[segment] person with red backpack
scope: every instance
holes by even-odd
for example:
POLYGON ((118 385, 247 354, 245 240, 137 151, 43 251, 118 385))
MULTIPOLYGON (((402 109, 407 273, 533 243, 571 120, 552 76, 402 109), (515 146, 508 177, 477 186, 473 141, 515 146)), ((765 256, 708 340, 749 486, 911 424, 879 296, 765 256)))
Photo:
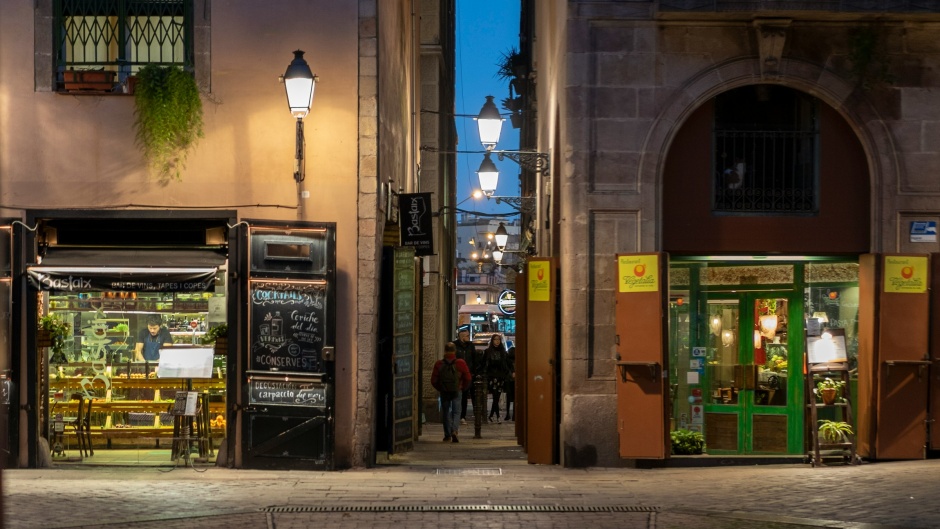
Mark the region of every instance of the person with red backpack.
POLYGON ((443 441, 459 442, 458 437, 458 429, 460 413, 460 404, 462 392, 468 389, 471 383, 471 373, 465 361, 456 357, 456 345, 452 342, 448 342, 445 346, 443 359, 437 361, 433 368, 431 376, 431 384, 440 394, 444 435, 443 441))

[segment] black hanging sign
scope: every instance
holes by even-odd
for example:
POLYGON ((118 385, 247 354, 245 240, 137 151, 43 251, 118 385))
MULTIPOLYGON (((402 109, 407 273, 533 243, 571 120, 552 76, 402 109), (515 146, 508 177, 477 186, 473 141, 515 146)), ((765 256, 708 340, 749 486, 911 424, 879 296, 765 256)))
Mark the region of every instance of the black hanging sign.
POLYGON ((325 344, 327 324, 327 283, 323 281, 306 282, 296 281, 251 281, 250 286, 251 301, 249 330, 250 352, 249 369, 261 371, 280 371, 314 373, 321 373, 325 370, 321 352, 325 344))
POLYGON ((416 257, 434 254, 433 245, 431 202, 431 193, 416 193, 399 195, 400 223, 400 230, 401 246, 414 248, 416 257))

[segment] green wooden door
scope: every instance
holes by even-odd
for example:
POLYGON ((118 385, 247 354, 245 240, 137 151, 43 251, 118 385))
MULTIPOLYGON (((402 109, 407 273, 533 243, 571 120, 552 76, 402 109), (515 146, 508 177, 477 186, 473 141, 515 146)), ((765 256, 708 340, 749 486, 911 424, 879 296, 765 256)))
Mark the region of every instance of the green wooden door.
POLYGON ((707 332, 704 338, 705 355, 703 420, 708 454, 793 454, 802 452, 802 372, 803 336, 800 298, 791 292, 726 292, 709 294, 702 306, 707 313, 698 315, 706 322, 707 332))

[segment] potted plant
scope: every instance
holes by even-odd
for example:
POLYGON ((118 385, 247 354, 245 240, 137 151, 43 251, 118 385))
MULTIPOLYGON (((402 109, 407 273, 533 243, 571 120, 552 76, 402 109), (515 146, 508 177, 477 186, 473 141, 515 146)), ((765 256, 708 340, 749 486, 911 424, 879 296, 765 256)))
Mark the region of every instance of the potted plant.
POLYGON ((835 403, 837 398, 841 398, 841 391, 844 386, 844 381, 836 381, 828 377, 818 382, 816 388, 816 392, 821 398, 824 404, 831 405, 835 403))
POLYGON ((703 453, 705 446, 704 436, 700 432, 682 429, 678 429, 670 432, 671 444, 672 453, 678 455, 699 455, 703 453))
POLYGON ((498 69, 496 75, 500 80, 509 80, 509 97, 502 100, 502 107, 509 112, 513 128, 520 128, 522 124, 522 112, 524 108, 524 101, 525 85, 528 73, 525 59, 517 48, 512 47, 509 51, 502 53, 499 61, 496 65, 498 69))
POLYGON ((165 182, 171 179, 181 180, 181 173, 188 152, 203 135, 203 111, 199 90, 193 75, 176 66, 146 65, 139 70, 134 90, 137 142, 148 162, 160 180, 165 182))
POLYGON ((842 421, 818 420, 819 426, 818 430, 820 438, 829 443, 833 443, 846 442, 849 436, 853 435, 853 429, 849 423, 842 421))
POLYGON ((56 315, 47 315, 40 318, 37 336, 37 347, 52 347, 52 354, 49 363, 58 364, 67 363, 68 361, 64 354, 65 341, 72 338, 71 324, 62 320, 56 315))
POLYGON ((227 324, 223 323, 214 327, 210 328, 202 338, 202 343, 206 345, 214 344, 215 352, 217 354, 227 354, 227 324))

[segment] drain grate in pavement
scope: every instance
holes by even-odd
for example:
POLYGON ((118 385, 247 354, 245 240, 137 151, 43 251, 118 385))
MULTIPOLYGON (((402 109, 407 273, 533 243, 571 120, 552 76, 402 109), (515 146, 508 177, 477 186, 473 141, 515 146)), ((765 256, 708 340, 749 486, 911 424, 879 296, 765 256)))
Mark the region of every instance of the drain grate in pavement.
POLYGON ((439 468, 435 470, 437 475, 475 475, 480 476, 487 475, 502 475, 502 471, 501 468, 439 468))
POLYGON ((475 505, 378 505, 370 506, 366 505, 358 506, 271 506, 260 509, 261 512, 280 513, 300 513, 365 512, 517 512, 557 512, 561 513, 572 512, 581 513, 604 512, 660 512, 660 506, 625 506, 621 505, 605 506, 532 505, 499 505, 477 504, 475 505))

